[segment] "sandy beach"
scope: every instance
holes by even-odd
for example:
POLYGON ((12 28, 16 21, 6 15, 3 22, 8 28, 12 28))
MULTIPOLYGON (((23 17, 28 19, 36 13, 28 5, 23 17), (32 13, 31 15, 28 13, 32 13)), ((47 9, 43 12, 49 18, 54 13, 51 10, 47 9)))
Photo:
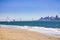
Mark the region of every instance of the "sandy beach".
POLYGON ((22 29, 9 28, 0 27, 0 40, 60 40, 60 38, 49 36, 36 32, 26 30, 22 29))

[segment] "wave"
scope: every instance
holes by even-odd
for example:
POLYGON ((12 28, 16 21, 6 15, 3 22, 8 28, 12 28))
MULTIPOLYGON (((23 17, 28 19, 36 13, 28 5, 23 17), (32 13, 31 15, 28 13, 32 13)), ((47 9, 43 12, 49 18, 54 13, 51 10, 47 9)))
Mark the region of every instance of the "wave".
POLYGON ((35 26, 36 27, 30 26, 22 26, 10 25, 0 25, 2 27, 12 28, 21 29, 25 29, 31 31, 39 32, 47 35, 58 37, 60 37, 60 28, 48 28, 35 26))

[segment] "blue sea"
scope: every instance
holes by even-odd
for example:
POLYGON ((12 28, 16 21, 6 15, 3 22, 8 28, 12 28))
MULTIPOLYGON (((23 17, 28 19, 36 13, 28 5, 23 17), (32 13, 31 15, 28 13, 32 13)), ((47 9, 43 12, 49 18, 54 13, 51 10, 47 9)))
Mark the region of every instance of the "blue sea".
POLYGON ((53 28, 60 28, 60 21, 9 21, 11 22, 4 21, 0 21, 0 24, 5 25, 11 25, 24 26, 32 26, 32 27, 36 26, 40 27, 53 28))
POLYGON ((57 37, 59 37, 60 39, 60 21, 9 21, 11 22, 4 21, 0 21, 0 26, 3 27, 12 28, 21 29, 25 29, 30 31, 34 31, 45 34, 46 35, 57 37))

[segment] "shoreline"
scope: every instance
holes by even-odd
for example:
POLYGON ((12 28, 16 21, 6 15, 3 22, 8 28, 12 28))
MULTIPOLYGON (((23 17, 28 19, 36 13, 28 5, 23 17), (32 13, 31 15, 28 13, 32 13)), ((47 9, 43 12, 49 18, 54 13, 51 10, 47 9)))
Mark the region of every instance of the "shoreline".
POLYGON ((9 28, 22 29, 34 32, 38 32, 46 35, 56 37, 60 38, 60 28, 50 28, 38 27, 36 25, 36 27, 24 26, 20 26, 8 25, 0 25, 2 27, 9 28))
POLYGON ((60 38, 55 37, 46 35, 38 32, 33 31, 29 31, 25 29, 21 29, 9 28, 0 27, 0 40, 60 40, 60 38))

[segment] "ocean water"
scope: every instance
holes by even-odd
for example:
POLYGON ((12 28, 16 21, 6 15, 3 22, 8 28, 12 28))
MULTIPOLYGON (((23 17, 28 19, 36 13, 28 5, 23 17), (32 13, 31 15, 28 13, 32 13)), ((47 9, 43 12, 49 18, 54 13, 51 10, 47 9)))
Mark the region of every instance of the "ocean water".
POLYGON ((47 35, 51 36, 58 37, 60 38, 60 21, 10 21, 12 22, 1 21, 0 24, 1 27, 13 28, 20 29, 25 29, 31 31, 39 32, 44 34, 47 35))
POLYGON ((60 21, 13 21, 9 22, 5 21, 0 21, 0 24, 5 25, 11 25, 24 26, 32 26, 32 27, 36 26, 40 27, 53 28, 60 28, 60 21))

